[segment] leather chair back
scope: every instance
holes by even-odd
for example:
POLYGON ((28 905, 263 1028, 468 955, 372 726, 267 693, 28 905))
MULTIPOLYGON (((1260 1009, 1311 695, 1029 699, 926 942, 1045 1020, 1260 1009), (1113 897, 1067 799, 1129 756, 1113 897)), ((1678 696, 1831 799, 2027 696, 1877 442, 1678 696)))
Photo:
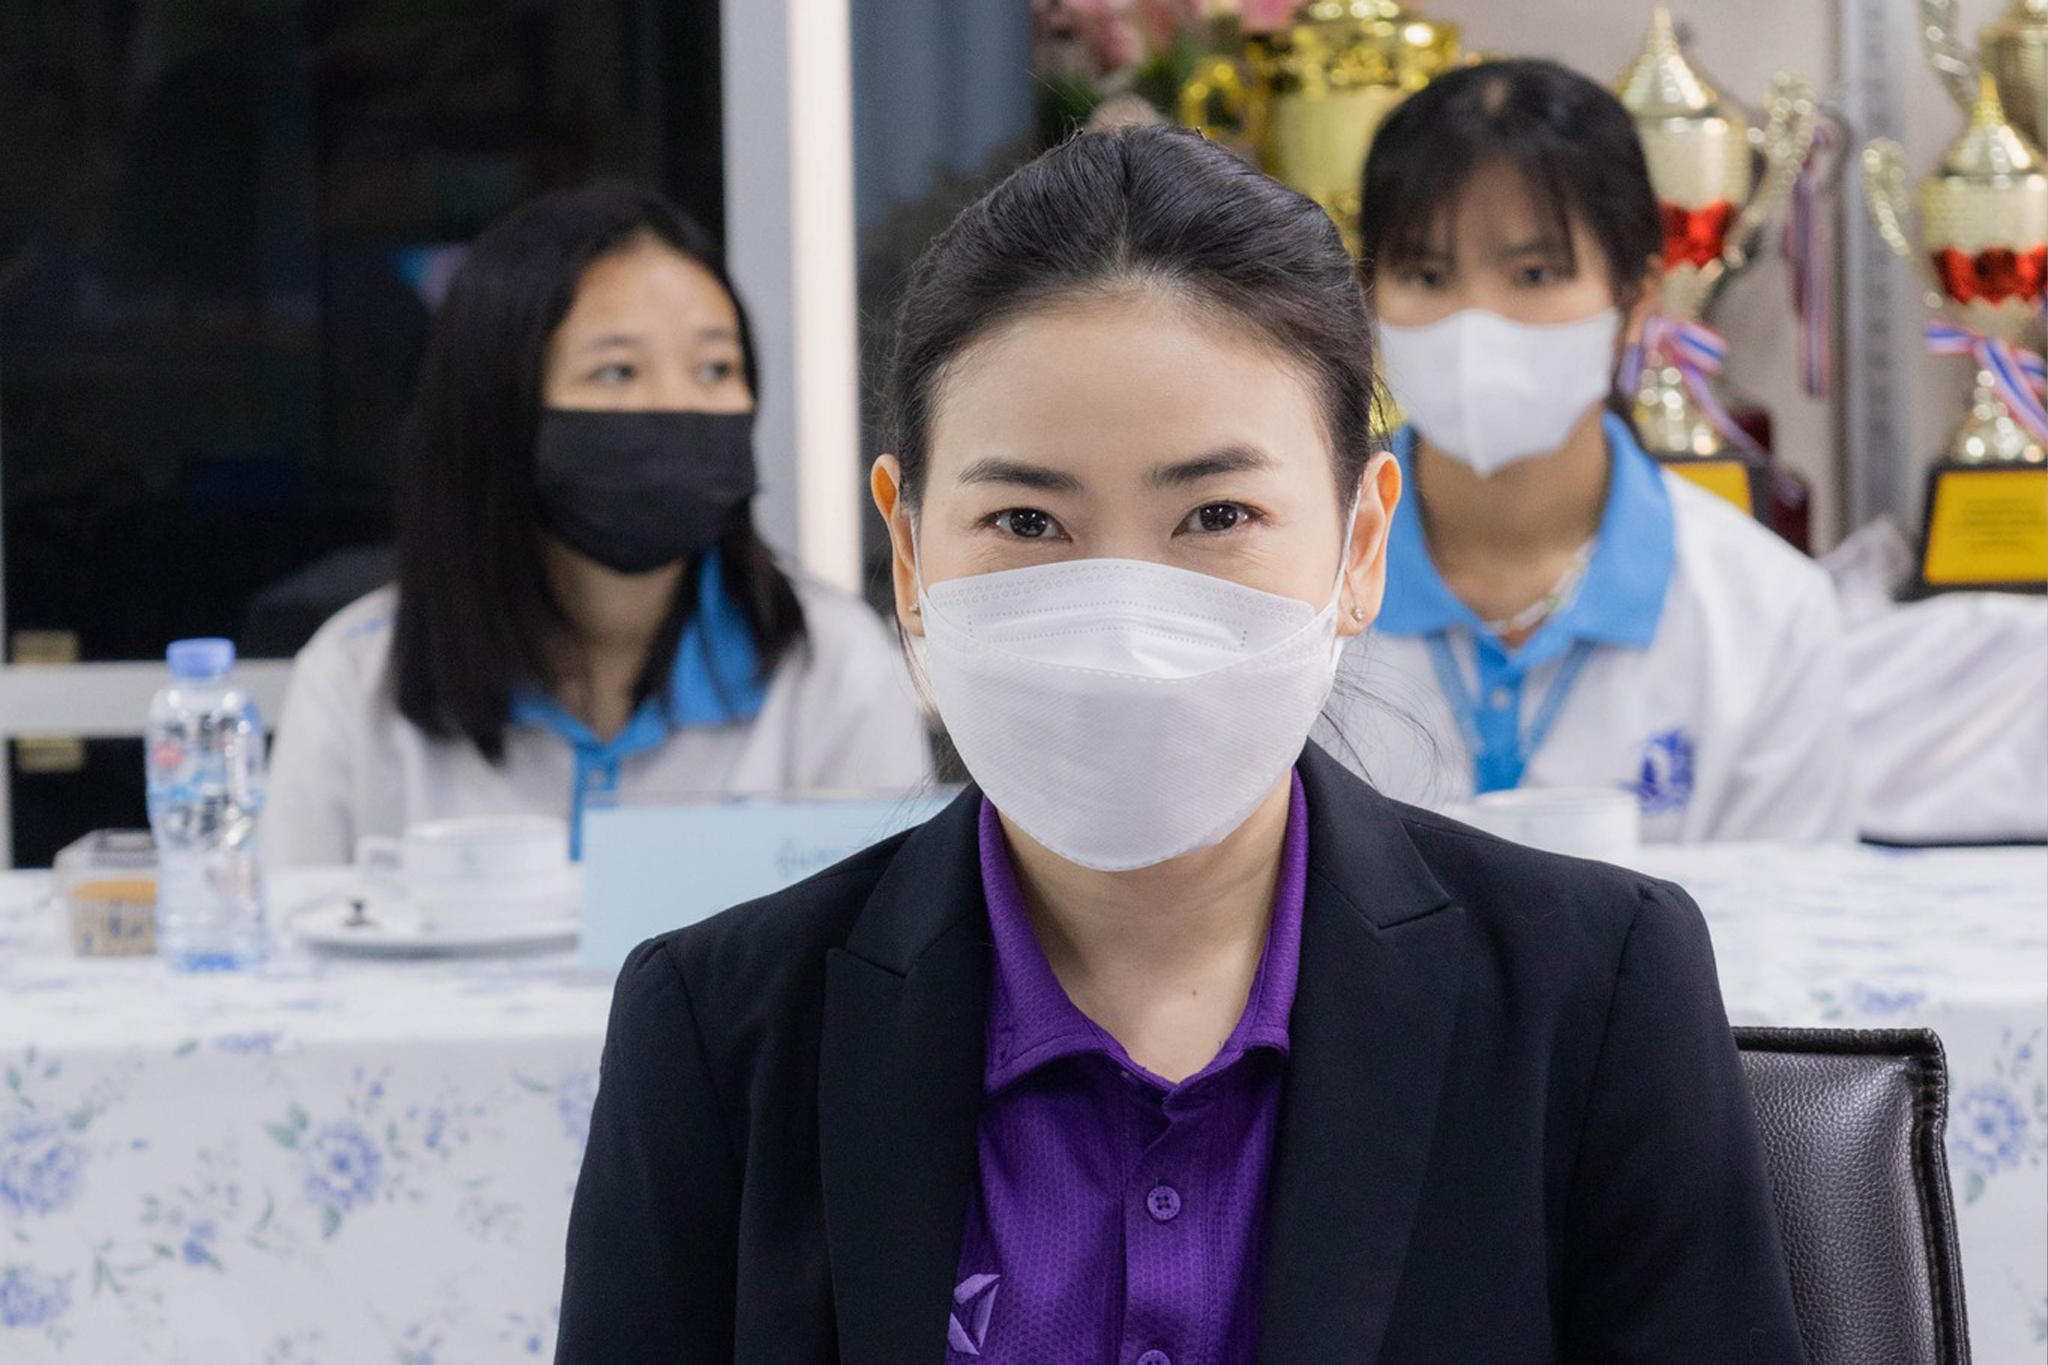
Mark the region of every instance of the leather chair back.
POLYGON ((1969 1359, 1962 1280, 1944 1140, 1948 1085, 1942 1046, 1933 1031, 1739 1028, 1734 1031, 1760 1124, 1809 1365, 1966 1365, 1969 1359))

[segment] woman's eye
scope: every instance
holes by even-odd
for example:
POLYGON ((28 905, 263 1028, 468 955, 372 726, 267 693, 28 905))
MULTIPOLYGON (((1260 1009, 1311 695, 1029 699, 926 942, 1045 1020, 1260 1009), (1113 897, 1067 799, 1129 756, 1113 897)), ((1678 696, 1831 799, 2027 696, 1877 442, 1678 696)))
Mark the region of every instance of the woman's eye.
POLYGON ((1516 282, 1522 287, 1541 287, 1555 282, 1559 273, 1552 267, 1547 265, 1526 266, 1517 271, 1516 282))
POLYGON ((1037 509, 1021 508, 998 512, 992 519, 992 523, 998 530, 1021 539, 1039 540, 1053 538, 1059 531, 1058 523, 1047 513, 1037 509))
POLYGON ((629 363, 617 362, 604 365, 593 371, 589 377, 592 382, 610 385, 630 383, 637 377, 637 369, 629 363))
POLYGON ((1413 287, 1429 290, 1435 290, 1445 287, 1449 281, 1447 271, 1434 267, 1416 267, 1411 269, 1402 276, 1403 282, 1413 287))
POLYGON ((718 361, 704 364, 697 371, 698 382, 705 387, 714 387, 729 381, 739 373, 739 366, 733 361, 718 361))
POLYGON ((1205 505, 1194 510, 1182 523, 1181 530, 1213 534, 1231 531, 1251 522, 1255 515, 1251 509, 1241 504, 1229 502, 1219 502, 1205 505))

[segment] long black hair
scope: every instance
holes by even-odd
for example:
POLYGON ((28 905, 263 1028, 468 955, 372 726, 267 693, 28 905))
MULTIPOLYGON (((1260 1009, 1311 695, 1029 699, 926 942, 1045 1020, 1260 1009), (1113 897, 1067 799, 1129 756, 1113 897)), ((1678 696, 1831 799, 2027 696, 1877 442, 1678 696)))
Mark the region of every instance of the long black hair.
POLYGON ((924 486, 934 397, 948 365, 989 330, 1025 310, 1063 298, 1140 283, 1172 290, 1264 335, 1311 376, 1321 401, 1342 501, 1347 504, 1376 446, 1373 336, 1367 304, 1334 222, 1318 205, 1185 129, 1150 126, 1079 134, 1017 170, 953 221, 914 266, 902 301, 887 385, 887 415, 909 507, 918 507, 924 486))
POLYGON ((1634 304, 1653 257, 1663 250, 1661 215, 1633 117, 1612 93, 1589 78, 1548 60, 1518 59, 1482 63, 1441 75, 1400 103, 1378 130, 1364 169, 1360 224, 1364 271, 1399 267, 1425 253, 1477 170, 1492 163, 1510 166, 1522 175, 1540 206, 1551 215, 1566 252, 1571 250, 1573 218, 1583 222, 1600 245, 1618 303, 1625 311, 1634 304))
MULTIPOLYGON (((502 218, 474 240, 441 305, 398 447, 398 610, 394 629, 393 684, 400 713, 430 736, 468 739, 493 763, 502 759, 509 707, 517 689, 552 682, 547 648, 569 625, 546 580, 534 486, 536 432, 544 404, 544 356, 588 265, 638 239, 652 237, 699 264, 718 280, 736 309, 745 377, 758 402, 760 386, 747 318, 710 234, 666 199, 632 185, 608 182, 541 196, 502 218)), ((800 604, 742 505, 728 519, 719 540, 726 591, 751 627, 764 677, 805 634, 800 604)), ((689 565, 636 683, 633 702, 664 696, 679 639, 697 607, 699 561, 689 565)))

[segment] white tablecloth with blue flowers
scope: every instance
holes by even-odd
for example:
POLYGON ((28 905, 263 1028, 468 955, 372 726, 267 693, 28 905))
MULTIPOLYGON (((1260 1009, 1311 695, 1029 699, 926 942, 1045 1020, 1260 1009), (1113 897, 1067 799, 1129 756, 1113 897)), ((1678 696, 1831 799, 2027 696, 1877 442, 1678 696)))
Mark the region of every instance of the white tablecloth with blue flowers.
MULTIPOLYGON (((344 964, 289 957, 259 975, 173 979, 151 961, 77 960, 60 951, 42 877, 8 873, 0 886, 0 1361, 241 1365, 466 1365, 551 1357, 567 1209, 592 1100, 610 987, 561 958, 344 964)), ((1944 1035, 1954 1078, 1949 1139, 1979 1365, 2041 1360, 2048 1335, 2048 1069, 2048 850, 1906 853, 1726 847, 1645 851, 1641 864, 1689 885, 1712 921, 1732 1016, 1739 1022, 1934 1027, 1944 1035)))
POLYGON ((1739 1024, 1873 1028, 1930 1027, 1941 1035, 1951 1075, 1947 1139, 1976 1365, 2042 1365, 2048 1344, 2048 1057, 2048 848, 1914 851, 1705 845, 1644 849, 1636 865, 1686 886, 1708 916, 1730 1019, 1739 1024))

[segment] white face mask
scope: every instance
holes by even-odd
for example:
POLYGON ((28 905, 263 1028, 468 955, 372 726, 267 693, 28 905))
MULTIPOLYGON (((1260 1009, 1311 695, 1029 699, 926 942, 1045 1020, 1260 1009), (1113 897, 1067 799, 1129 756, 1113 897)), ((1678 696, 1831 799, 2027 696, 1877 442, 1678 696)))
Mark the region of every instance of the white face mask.
POLYGON ((1086 559, 960 578, 919 589, 927 668, 936 707, 967 768, 993 805, 1033 839, 1066 860, 1103 872, 1143 868, 1217 843, 1241 825, 1294 764, 1333 684, 1340 644, 1335 633, 1342 574, 1325 609, 1206 575, 1145 561, 1086 559))
POLYGON ((1520 323, 1484 310, 1467 309, 1425 327, 1379 325, 1387 386, 1392 396, 1420 433, 1441 451, 1466 463, 1484 477, 1514 462, 1558 449, 1589 407, 1605 398, 1611 388, 1622 316, 1613 308, 1574 323, 1544 325, 1520 323))

